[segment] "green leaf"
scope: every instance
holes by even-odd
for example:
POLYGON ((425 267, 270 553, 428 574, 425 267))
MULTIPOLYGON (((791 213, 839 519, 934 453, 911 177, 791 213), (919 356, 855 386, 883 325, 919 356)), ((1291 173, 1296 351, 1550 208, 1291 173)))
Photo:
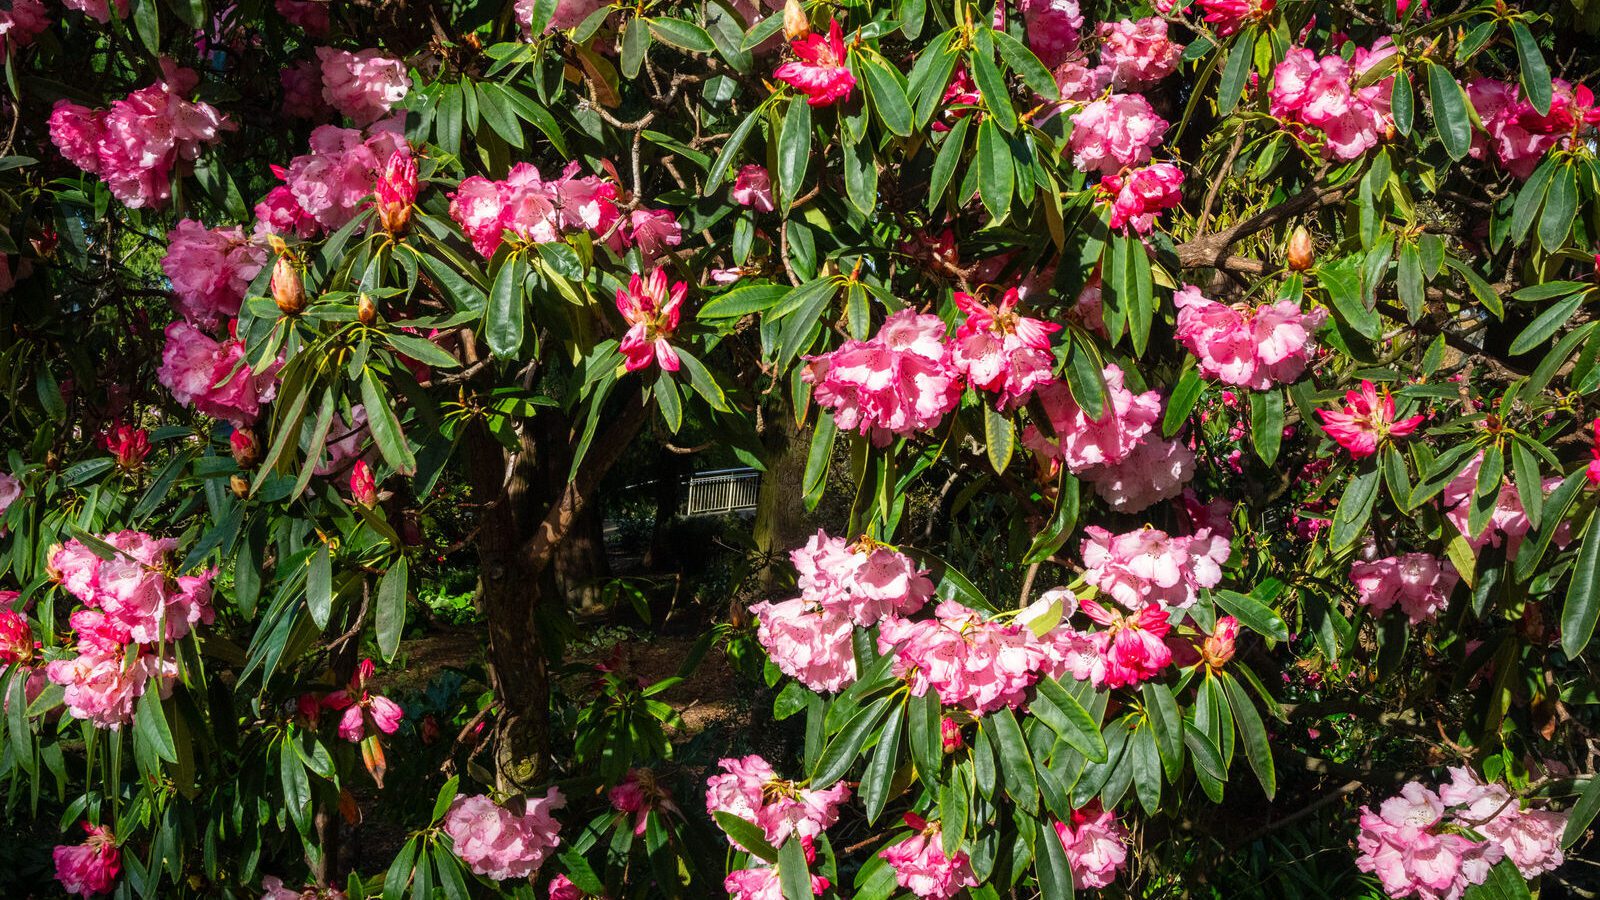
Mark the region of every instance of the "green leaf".
POLYGON ((867 91, 873 107, 884 126, 891 132, 900 136, 910 136, 912 129, 912 110, 898 73, 877 57, 858 57, 863 63, 862 68, 867 91))
POLYGON ((1571 163, 1562 166, 1553 174, 1539 221, 1539 239, 1546 252, 1554 252, 1563 245, 1572 227, 1578 204, 1578 195, 1575 168, 1571 163))
POLYGON ((790 837, 778 851, 778 871, 781 890, 784 900, 809 900, 814 897, 809 869, 805 856, 803 842, 797 837, 790 837))
POLYGON ((406 618, 409 575, 407 558, 401 555, 380 578, 377 588, 377 605, 375 615, 376 639, 384 662, 391 662, 399 645, 406 618))
POLYGON ((1010 708, 1002 706, 984 719, 987 724, 992 725, 999 754, 1006 793, 1018 808, 1030 814, 1036 813, 1038 809, 1038 784, 1035 772, 1035 763, 1019 726, 1010 708))
POLYGON ((928 211, 936 210, 943 201, 951 178, 964 150, 966 135, 972 121, 972 116, 960 118, 945 136, 937 154, 931 174, 929 192, 926 203, 928 211))
POLYGON ((783 300, 795 289, 785 285, 765 283, 752 283, 741 285, 707 302, 697 312, 697 318, 703 320, 737 319, 743 316, 767 311, 783 300))
POLYGON ((416 459, 406 440, 388 394, 378 381, 373 371, 369 369, 362 378, 361 393, 364 407, 368 415, 369 428, 385 461, 399 474, 408 476, 416 473, 416 459))
POLYGON ((1429 75, 1429 90, 1436 130, 1446 151, 1453 160, 1460 160, 1466 156, 1471 147, 1472 125, 1466 94, 1449 69, 1430 61, 1426 63, 1429 75))
POLYGON ((1189 417, 1204 389, 1204 382, 1197 368, 1192 367, 1186 369, 1173 389, 1163 416, 1161 428, 1164 437, 1171 438, 1178 432, 1189 417))
POLYGON ((151 690, 142 694, 136 703, 135 720, 135 736, 146 742, 162 760, 171 763, 176 763, 178 759, 176 746, 157 691, 151 690))
POLYGON ((383 877, 383 900, 401 900, 405 890, 410 883, 420 839, 414 836, 404 844, 383 877))
POLYGON ((1513 19, 1509 24, 1520 64, 1520 79, 1524 94, 1541 116, 1548 114, 1553 97, 1551 73, 1536 40, 1526 25, 1522 21, 1513 19))
POLYGON ((1231 674, 1225 672, 1216 677, 1221 680, 1243 743, 1248 762, 1256 774, 1268 799, 1272 799, 1276 792, 1276 773, 1270 745, 1260 716, 1252 702, 1231 674))
POLYGON ((1065 848, 1052 827, 1045 827, 1043 839, 1039 841, 1034 864, 1041 900, 1074 900, 1074 887, 1072 868, 1066 856, 1065 848))
POLYGON ((814 427, 803 478, 804 498, 808 510, 815 509, 826 485, 834 445, 837 435, 837 425, 831 414, 820 417, 814 427))
POLYGON ((1047 526, 1036 534, 1023 562, 1030 565, 1048 560, 1065 542, 1074 530, 1078 520, 1080 500, 1080 482, 1064 470, 1061 475, 1053 514, 1047 526))
POLYGON ((1075 339, 1066 372, 1069 389, 1072 396, 1090 419, 1099 420, 1104 413, 1107 391, 1102 367, 1084 338, 1075 339))
POLYGON ((1362 336, 1374 341, 1381 337, 1382 326, 1380 316, 1367 306, 1364 301, 1358 260, 1354 257, 1346 257, 1335 262, 1323 265, 1317 269, 1318 281, 1328 295, 1331 303, 1341 319, 1362 336))
POLYGON ((891 701, 891 697, 883 697, 857 712, 834 737, 823 751, 811 776, 812 790, 824 790, 839 780, 856 761, 867 738, 888 710, 891 701))
POLYGON ((1256 41, 1254 27, 1247 27, 1236 38, 1229 53, 1221 78, 1217 99, 1219 115, 1226 116, 1231 114, 1237 104, 1251 71, 1256 41))
POLYGON ((522 286, 525 274, 525 260, 520 252, 514 252, 502 262, 489 297, 485 334, 490 350, 497 358, 508 360, 516 358, 524 340, 525 318, 522 286))
POLYGON ((1414 323, 1421 319, 1424 313, 1426 294, 1422 259, 1417 243, 1407 240, 1399 249, 1396 282, 1397 294, 1407 312, 1408 319, 1414 323))
POLYGON ((921 697, 909 696, 905 702, 906 728, 910 747, 919 778, 926 784, 937 783, 941 769, 943 758, 942 735, 942 708, 936 692, 931 689, 921 697))
POLYGON ((1015 448, 1015 431, 1010 415, 995 409, 992 405, 984 404, 985 446, 988 458, 997 473, 1003 473, 1008 465, 1015 448))
POLYGON ((1374 467, 1358 473, 1351 478, 1344 491, 1335 512, 1332 528, 1331 546, 1336 553, 1354 544, 1364 531, 1371 514, 1378 492, 1380 477, 1378 469, 1374 467))
POLYGON ((1107 745, 1094 719, 1078 700, 1053 678, 1041 678, 1036 687, 1036 697, 1030 709, 1058 734, 1061 738, 1091 762, 1104 763, 1107 759, 1107 745))
POLYGON ((1586 297, 1581 294, 1570 297, 1551 306, 1534 319, 1513 341, 1509 351, 1513 356, 1528 352, 1545 344, 1572 316, 1586 297))
POLYGON ((1003 220, 1008 213, 1013 193, 1015 173, 1008 143, 992 118, 986 118, 978 126, 977 152, 979 193, 984 205, 994 220, 1003 220))
POLYGON ((313 621, 319 629, 325 628, 330 618, 333 596, 332 571, 329 544, 322 542, 311 560, 307 575, 306 593, 307 605, 313 621))
POLYGON ((1578 800, 1571 808, 1562 839, 1562 847, 1568 849, 1574 846, 1585 834, 1589 825, 1600 811, 1600 773, 1591 774, 1578 800))
POLYGON ((159 10, 156 0, 134 0, 133 19, 136 33, 147 50, 154 56, 161 56, 159 21, 159 10))
POLYGON ((778 170, 781 211, 786 216, 804 181, 809 163, 812 142, 811 109, 804 96, 796 96, 791 100, 781 128, 778 144, 778 170))
POLYGON ((744 143, 761 119, 765 105, 758 107, 745 117, 724 143, 708 173, 702 193, 706 196, 711 196, 721 190, 731 167, 737 158, 744 143))
POLYGON ((767 841, 763 830, 753 823, 727 812, 719 810, 712 813, 719 826, 733 841, 756 857, 768 863, 775 863, 778 859, 778 850, 767 841))
POLYGON ((649 19, 633 18, 624 25, 622 36, 621 65, 622 75, 631 81, 639 76, 644 58, 651 42, 649 19))
POLYGON ((1262 603, 1252 596, 1228 590, 1212 590, 1212 597, 1218 606, 1253 631, 1280 641, 1287 641, 1289 637, 1288 627, 1282 618, 1267 605, 1262 603))
POLYGON ((1405 137, 1410 135, 1414 124, 1415 104, 1413 87, 1408 73, 1402 69, 1396 71, 1391 91, 1391 113, 1398 132, 1405 137))
POLYGON ((1145 712, 1155 739, 1162 766, 1168 782, 1176 783, 1183 770, 1184 757, 1183 748, 1183 718, 1170 688, 1160 682, 1146 682, 1141 691, 1144 700, 1145 712))
POLYGON ((897 708, 887 718, 860 784, 860 790, 869 823, 875 823, 882 812, 887 801, 897 768, 900 752, 900 732, 905 718, 897 708))
MULTIPOLYGON (((1007 134, 1015 132, 1018 124, 1017 116, 1004 80, 990 53, 979 47, 974 47, 967 55, 968 67, 983 99, 984 106, 990 111, 992 120, 1007 134)), ((980 147, 984 138, 980 127, 980 147)))
POLYGON ((1281 391, 1274 388, 1266 391, 1252 392, 1250 396, 1252 443, 1258 456, 1269 466, 1274 463, 1279 452, 1284 426, 1284 399, 1281 391))
POLYGON ((653 391, 664 421, 669 431, 674 435, 680 430, 683 420, 683 411, 678 389, 674 380, 663 372, 654 382, 653 391))
POLYGON ((683 19, 665 17, 648 19, 650 30, 656 39, 683 50, 708 54, 716 51, 716 46, 707 32, 698 25, 683 19))
POLYGON ((831 277, 797 288, 795 293, 807 292, 804 304, 784 317, 783 326, 780 333, 776 364, 779 371, 787 369, 790 363, 803 348, 806 341, 824 311, 834 299, 837 292, 837 284, 831 277), (811 284, 819 285, 814 291, 807 291, 811 284))
POLYGON ((1562 648, 1568 658, 1576 660, 1589 643, 1600 615, 1600 517, 1591 517, 1570 581, 1562 610, 1560 631, 1562 648))
POLYGON ((1001 57, 1013 72, 1019 76, 1031 91, 1050 101, 1060 100, 1059 87, 1050 71, 1027 46, 1004 31, 992 31, 992 37, 1001 57))
POLYGON ((1493 289, 1480 275, 1464 262, 1452 256, 1446 256, 1445 264, 1460 275, 1475 298, 1499 319, 1504 319, 1504 307, 1498 295, 1493 289))

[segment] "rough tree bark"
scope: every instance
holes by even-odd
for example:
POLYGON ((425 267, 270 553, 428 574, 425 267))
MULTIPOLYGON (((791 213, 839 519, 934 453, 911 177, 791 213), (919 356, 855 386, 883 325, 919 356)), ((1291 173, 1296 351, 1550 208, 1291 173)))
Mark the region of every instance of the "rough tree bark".
MULTIPOLYGON (((785 410, 769 425, 765 439, 767 468, 761 479, 754 525, 754 537, 757 547, 767 560, 782 560, 786 551, 804 542, 811 528, 811 521, 804 504, 804 476, 809 450, 811 432, 796 425, 792 415, 785 410)), ((773 590, 780 569, 770 563, 761 570, 758 583, 763 592, 773 590)))

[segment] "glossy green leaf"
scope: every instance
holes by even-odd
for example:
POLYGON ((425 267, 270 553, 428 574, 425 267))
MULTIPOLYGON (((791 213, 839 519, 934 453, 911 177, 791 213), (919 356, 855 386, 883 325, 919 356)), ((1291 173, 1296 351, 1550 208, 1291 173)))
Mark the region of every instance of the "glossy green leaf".
POLYGON ((1450 70, 1430 61, 1427 65, 1429 77, 1429 92, 1436 130, 1447 152, 1452 159, 1459 160, 1466 156, 1471 147, 1472 124, 1466 95, 1450 70))
POLYGON ((1569 659, 1577 659, 1589 643, 1600 615, 1600 518, 1591 517, 1576 563, 1572 571, 1562 610, 1560 632, 1562 649, 1569 659))
POLYGON ((1509 25, 1519 60, 1521 83, 1524 95, 1541 116, 1549 113, 1553 95, 1551 73, 1536 40, 1527 25, 1520 20, 1512 19, 1509 25))
POLYGON ((778 171, 780 206, 785 215, 800 192, 809 166, 812 140, 811 109, 804 96, 795 96, 790 102, 782 124, 778 145, 778 171))

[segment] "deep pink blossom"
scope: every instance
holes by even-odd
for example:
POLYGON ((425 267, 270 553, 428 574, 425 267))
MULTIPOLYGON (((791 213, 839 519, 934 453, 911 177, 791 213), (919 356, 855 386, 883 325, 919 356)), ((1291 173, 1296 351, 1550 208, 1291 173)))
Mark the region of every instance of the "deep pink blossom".
POLYGON ((952 74, 940 102, 942 112, 932 123, 932 129, 937 132, 946 132, 951 129, 952 123, 971 114, 981 103, 981 95, 963 63, 958 63, 952 74))
POLYGON ((1152 150, 1160 144, 1168 123, 1155 113, 1148 100, 1142 94, 1114 94, 1088 103, 1071 117, 1073 128, 1069 140, 1075 166, 1080 170, 1114 176, 1126 167, 1143 165, 1150 160, 1152 150))
POLYGON ((1364 75, 1396 51, 1387 38, 1380 38, 1369 51, 1359 47, 1349 61, 1338 55, 1319 56, 1308 48, 1292 48, 1274 70, 1270 99, 1270 113, 1288 124, 1298 134, 1308 137, 1319 135, 1323 140, 1323 155, 1343 161, 1356 158, 1386 138, 1395 127, 1390 108, 1393 74, 1365 84, 1364 75))
POLYGON ((199 412, 243 426, 254 422, 264 404, 270 401, 275 394, 278 363, 273 361, 262 373, 254 372, 246 361, 243 344, 232 338, 219 343, 187 322, 173 322, 166 329, 166 344, 157 374, 159 381, 169 389, 180 404, 193 407, 199 412))
POLYGON ((753 208, 759 212, 770 213, 776 208, 770 176, 766 168, 760 165, 750 164, 741 167, 732 190, 732 198, 741 205, 753 208))
POLYGON ((0 591, 0 670, 19 663, 25 666, 31 661, 39 644, 35 639, 27 617, 10 607, 18 595, 15 591, 0 591))
POLYGON ((1113 465, 1125 460, 1153 429, 1161 414, 1161 398, 1154 390, 1135 395, 1125 387, 1122 370, 1114 364, 1108 364, 1103 371, 1106 388, 1103 408, 1099 419, 1093 418, 1077 403, 1065 381, 1057 380, 1038 389, 1037 394, 1049 419, 1054 436, 1048 437, 1034 424, 1024 430, 1023 443, 1050 460, 1062 462, 1070 472, 1077 474, 1096 466, 1113 465))
POLYGON ((647 368, 653 361, 667 372, 676 372, 680 366, 680 358, 670 341, 679 325, 682 302, 687 292, 687 284, 683 281, 670 284, 665 269, 655 268, 646 279, 636 273, 632 274, 627 290, 618 288, 615 301, 618 310, 629 327, 619 344, 619 350, 626 359, 625 368, 631 372, 647 368))
POLYGON ((34 38, 48 29, 50 22, 43 3, 38 0, 12 0, 8 7, 0 11, 0 60, 4 60, 15 50, 30 44, 34 38))
POLYGON ((543 798, 525 797, 525 811, 519 814, 497 804, 490 797, 458 795, 445 816, 442 829, 451 839, 456 854, 476 874, 498 881, 529 878, 560 843, 560 826, 552 814, 566 804, 560 790, 552 787, 543 798))
POLYGON ((1125 231, 1130 228, 1137 234, 1147 234, 1153 228, 1155 217, 1166 210, 1177 207, 1182 201, 1183 172, 1180 168, 1170 163, 1153 164, 1118 174, 1102 176, 1098 186, 1102 201, 1109 204, 1111 215, 1108 223, 1111 228, 1125 231))
POLYGON ((141 469, 151 449, 147 430, 125 423, 120 423, 111 428, 99 438, 100 446, 110 452, 118 469, 127 472, 136 472, 141 469))
MULTIPOLYGON (((544 31, 566 30, 578 26, 594 13, 610 4, 606 0, 557 0, 555 8, 544 31)), ((531 38, 531 29, 532 19, 535 8, 535 0, 518 0, 515 4, 515 17, 521 29, 525 40, 531 38)))
POLYGON ((607 798, 614 810, 634 818, 634 833, 641 836, 647 831, 649 813, 658 810, 675 813, 679 810, 669 791, 659 783, 653 772, 647 769, 630 769, 622 782, 608 790, 607 798))
POLYGON ((706 807, 708 813, 724 812, 742 819, 761 828, 768 842, 774 846, 780 846, 792 837, 803 840, 816 837, 837 821, 840 807, 851 795, 849 785, 842 781, 822 790, 801 787, 801 783, 780 778, 770 764, 757 754, 740 758, 726 758, 719 761, 720 773, 707 780, 706 807))
POLYGON ((968 853, 958 850, 950 857, 942 850, 942 834, 938 823, 928 823, 909 812, 904 819, 915 830, 907 838, 883 850, 879 854, 894 870, 896 882, 923 900, 951 900, 966 888, 978 886, 978 882, 972 871, 968 853))
POLYGON ((1338 410, 1317 409, 1317 413, 1330 437, 1357 460, 1373 455, 1381 443, 1411 434, 1424 420, 1424 415, 1418 414, 1397 421, 1394 398, 1386 389, 1380 393, 1370 381, 1363 380, 1360 391, 1348 391, 1343 406, 1338 410))
POLYGON ((352 675, 348 688, 330 693, 320 703, 325 708, 343 712, 337 729, 340 737, 352 743, 359 743, 371 733, 393 734, 404 719, 403 709, 386 697, 369 692, 366 686, 376 669, 371 659, 363 659, 352 675))
MULTIPOLYGON (((331 109, 322 96, 322 79, 320 65, 314 60, 304 59, 282 69, 279 76, 283 92, 282 112, 287 116, 315 121, 324 120, 330 116, 331 109)), ((325 6, 319 3, 314 5, 325 6)))
POLYGON ((1505 168, 1520 179, 1528 179, 1548 151, 1556 147, 1583 146, 1593 138, 1595 126, 1600 125, 1600 110, 1591 91, 1585 86, 1574 86, 1562 79, 1554 79, 1552 101, 1548 113, 1540 114, 1522 94, 1518 84, 1483 78, 1467 84, 1468 95, 1484 127, 1484 131, 1475 133, 1471 153, 1476 158, 1486 158, 1490 153, 1505 168))
POLYGON ((962 389, 960 378, 945 342, 945 325, 938 317, 907 308, 890 316, 874 337, 867 341, 849 340, 834 351, 809 359, 801 378, 814 386, 814 398, 819 405, 832 411, 838 428, 869 435, 876 446, 887 446, 895 436, 906 436, 932 429, 958 404, 962 389))
POLYGON ((304 29, 310 37, 319 38, 325 36, 331 27, 329 11, 331 0, 276 0, 275 5, 277 12, 290 22, 304 29))
POLYGON ((1184 47, 1168 39, 1168 22, 1158 17, 1148 17, 1141 19, 1099 23, 1098 32, 1101 40, 1100 53, 1101 62, 1110 70, 1112 87, 1119 91, 1138 91, 1151 87, 1175 71, 1184 47))
POLYGON ((564 874, 557 873, 550 881, 548 896, 549 900, 584 900, 585 894, 564 874))
POLYGON ((1079 0, 1017 0, 1017 8, 1022 14, 1030 48, 1047 67, 1054 68, 1062 62, 1077 48, 1084 23, 1079 0))
POLYGON ((1234 34, 1248 21, 1260 18, 1273 9, 1277 0, 1196 0, 1197 4, 1205 13, 1203 18, 1206 23, 1214 27, 1219 35, 1224 37, 1234 34))
POLYGON ((616 185, 595 176, 578 176, 579 165, 571 162, 557 179, 546 181, 531 164, 521 163, 514 165, 504 181, 493 181, 477 175, 463 180, 451 197, 450 214, 480 253, 486 257, 492 256, 507 232, 522 242, 545 243, 557 240, 563 234, 587 229, 598 238, 604 238, 619 252, 624 249, 628 238, 615 203, 616 185))
POLYGON ((1072 873, 1074 887, 1079 889, 1104 887, 1110 884, 1119 870, 1126 866, 1130 839, 1126 829, 1118 822, 1114 811, 1104 810, 1096 802, 1083 809, 1073 811, 1070 822, 1055 822, 1054 829, 1064 848, 1072 873))
MULTIPOLYGON (((737 870, 729 873, 724 880, 724 889, 731 900, 784 900, 778 870, 770 867, 759 866, 754 868, 737 870)), ((824 876, 809 875, 813 894, 821 897, 831 884, 824 876)))
MULTIPOLYGON (((257 237, 273 234, 308 239, 314 237, 321 227, 317 219, 302 207, 292 188, 285 183, 272 188, 254 208, 256 220, 254 231, 257 237)), ((281 178, 287 177, 288 169, 272 165, 272 171, 281 178)))
POLYGON ((1201 373, 1224 383, 1264 391, 1277 384, 1291 384, 1302 376, 1315 347, 1311 334, 1326 320, 1326 311, 1320 308, 1304 314, 1291 300, 1253 306, 1224 304, 1205 298, 1194 285, 1186 285, 1173 297, 1177 312, 1176 337, 1198 360, 1201 373))
POLYGON ((1351 564, 1350 579, 1356 586, 1360 602, 1380 613, 1398 604, 1413 624, 1433 621, 1445 607, 1458 580, 1458 575, 1448 561, 1423 553, 1408 553, 1400 556, 1371 560, 1358 560, 1351 564))
POLYGON ((643 266, 652 266, 667 255, 670 249, 681 244, 682 232, 675 213, 670 210, 662 209, 651 210, 639 209, 630 214, 630 238, 639 251, 643 266))
POLYGON ((268 252, 264 244, 246 237, 239 226, 207 228, 197 220, 184 219, 168 233, 168 249, 161 266, 171 282, 176 309, 188 321, 202 328, 213 329, 222 319, 237 316, 241 302, 249 286, 267 263, 268 252))
MULTIPOLYGON (((112 12, 112 5, 111 0, 63 0, 63 4, 67 9, 80 11, 89 17, 102 24, 109 24, 112 12)), ((115 0, 115 6, 116 16, 120 19, 126 19, 129 8, 129 0, 115 0)))
POLYGON ((294 158, 284 174, 288 187, 303 212, 324 228, 334 231, 346 224, 369 204, 379 178, 391 156, 407 147, 399 122, 387 119, 367 132, 327 125, 314 129, 310 138, 310 153, 294 158))
POLYGON ((976 388, 998 395, 996 403, 1003 408, 1013 408, 1021 404, 1033 390, 1052 379, 1054 356, 1050 349, 1050 335, 1060 330, 1060 325, 1029 317, 1018 312, 1019 292, 1011 287, 993 307, 968 294, 956 291, 953 302, 967 316, 956 332, 951 343, 951 358, 956 370, 976 388))
POLYGON ((404 63, 375 49, 366 49, 354 53, 327 47, 319 47, 316 52, 320 65, 323 98, 332 108, 351 119, 360 127, 366 127, 387 115, 394 105, 405 98, 411 86, 404 63))
POLYGON ((773 77, 796 88, 806 95, 808 104, 812 106, 825 106, 849 98, 855 85, 855 77, 846 64, 846 54, 840 24, 837 19, 830 21, 827 35, 815 32, 791 42, 791 47, 798 59, 779 66, 773 73, 773 77))
POLYGON ((380 227, 390 235, 402 233, 409 224, 419 189, 417 162, 408 149, 391 154, 378 180, 375 190, 375 204, 380 227))
MULTIPOLYGON (((1475 551, 1487 545, 1502 547, 1507 560, 1515 560, 1525 536, 1532 528, 1516 485, 1506 478, 1498 487, 1493 510, 1478 532, 1471 534, 1470 509, 1483 459, 1481 450, 1455 476, 1442 492, 1440 497, 1446 518, 1466 540, 1470 547, 1475 551)), ((1561 521, 1551 539, 1557 548, 1565 547, 1571 539, 1571 524, 1561 521)), ((1547 496, 1562 479, 1552 475, 1541 482, 1542 492, 1547 496)))
POLYGON ((56 879, 66 893, 87 897, 110 893, 121 869, 121 860, 116 838, 108 827, 83 824, 89 837, 80 845, 57 845, 53 851, 56 879))
POLYGON ((375 507, 378 501, 377 485, 370 467, 364 460, 357 459, 351 469, 349 484, 352 500, 359 505, 369 508, 375 507))

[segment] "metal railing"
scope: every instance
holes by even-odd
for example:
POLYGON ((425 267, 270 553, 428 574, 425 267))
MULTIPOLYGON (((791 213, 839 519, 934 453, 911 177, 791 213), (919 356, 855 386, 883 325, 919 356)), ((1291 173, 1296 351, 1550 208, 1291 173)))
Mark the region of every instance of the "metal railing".
POLYGON ((760 473, 752 468, 734 468, 696 473, 686 480, 686 497, 680 513, 687 517, 723 515, 756 510, 760 484, 760 473))

